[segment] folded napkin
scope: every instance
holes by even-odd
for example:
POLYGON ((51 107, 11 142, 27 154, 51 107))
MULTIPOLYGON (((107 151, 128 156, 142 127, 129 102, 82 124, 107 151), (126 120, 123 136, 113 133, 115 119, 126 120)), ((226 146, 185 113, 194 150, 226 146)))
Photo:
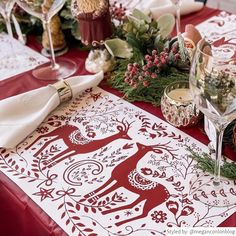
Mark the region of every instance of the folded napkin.
MULTIPOLYGON (((60 103, 60 99, 58 91, 54 86, 49 85, 29 92, 5 99, 0 102, 0 147, 9 148, 13 148, 22 141, 32 132, 38 127, 51 111, 53 111, 60 103)), ((88 88, 93 87, 98 85, 103 78, 103 72, 100 72, 94 75, 77 76, 69 78, 65 80, 68 83, 72 93, 72 96, 76 96, 80 92, 88 88)))
MULTIPOLYGON (((150 3, 149 8, 154 19, 158 19, 161 15, 168 13, 175 14, 176 10, 175 6, 171 3, 171 0, 155 0, 157 1, 152 1, 152 3, 150 3)), ((180 9, 181 15, 185 15, 193 12, 201 10, 204 5, 202 2, 196 2, 193 0, 182 0, 181 11, 180 9)))

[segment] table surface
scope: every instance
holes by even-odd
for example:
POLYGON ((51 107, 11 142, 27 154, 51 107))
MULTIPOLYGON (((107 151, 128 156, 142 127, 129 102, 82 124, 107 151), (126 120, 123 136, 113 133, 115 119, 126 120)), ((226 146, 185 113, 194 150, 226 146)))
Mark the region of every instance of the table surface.
MULTIPOLYGON (((40 235, 68 235, 44 212, 14 183, 3 174, 0 171, 0 229, 0 236, 15 235, 33 236, 40 235), (12 224, 14 221, 14 227, 12 224)), ((27 72, 0 82, 0 99, 4 99, 8 97, 47 85, 48 81, 35 80, 32 76, 30 72, 27 72)), ((182 17, 182 31, 187 23, 197 24, 210 17, 216 15, 220 11, 204 7, 202 10, 194 14, 190 14, 182 17)), ((78 67, 76 74, 88 74, 84 67, 85 59, 88 53, 75 50, 69 50, 64 56, 73 60, 77 63, 78 67)), ((208 137, 202 132, 203 128, 203 124, 201 123, 196 127, 181 129, 186 133, 206 144, 208 143, 208 137), (196 128, 199 130, 196 133, 196 128)), ((153 109, 152 105, 141 102, 135 102, 134 104, 139 107, 164 120, 160 108, 153 109)), ((219 226, 227 227, 236 227, 236 213, 235 213, 219 226)), ((33 49, 37 51, 41 51, 41 46, 34 37, 28 37, 28 45, 33 49)), ((100 87, 116 95, 121 96, 119 92, 107 86, 106 81, 103 81, 100 85, 100 87)), ((225 151, 227 155, 235 158, 235 154, 228 147, 225 151)))

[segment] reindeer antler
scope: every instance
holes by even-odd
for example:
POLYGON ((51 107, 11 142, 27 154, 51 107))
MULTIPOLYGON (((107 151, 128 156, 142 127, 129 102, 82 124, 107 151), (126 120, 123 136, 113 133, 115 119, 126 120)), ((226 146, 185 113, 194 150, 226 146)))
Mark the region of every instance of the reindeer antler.
POLYGON ((124 117, 121 121, 116 118, 117 119, 112 118, 112 121, 114 121, 119 124, 121 125, 121 126, 124 130, 122 131, 128 131, 130 128, 132 123, 134 123, 134 121, 130 122, 126 121, 124 117))
POLYGON ((170 141, 166 143, 164 144, 156 144, 151 146, 154 152, 157 153, 161 150, 164 150, 168 152, 172 157, 173 160, 176 156, 176 154, 171 153, 179 150, 178 149, 174 149, 170 146, 167 145, 171 142, 170 141))

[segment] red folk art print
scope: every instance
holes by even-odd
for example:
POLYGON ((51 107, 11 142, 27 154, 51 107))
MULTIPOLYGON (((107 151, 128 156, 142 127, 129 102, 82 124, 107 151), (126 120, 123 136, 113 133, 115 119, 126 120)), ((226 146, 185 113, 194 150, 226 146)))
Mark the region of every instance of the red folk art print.
MULTIPOLYGON (((166 227, 201 226, 217 226, 236 210, 236 206, 226 208, 209 207, 200 202, 204 194, 198 191, 197 179, 198 175, 194 161, 188 157, 187 145, 197 152, 206 150, 205 146, 175 128, 142 110, 100 89, 86 91, 72 101, 60 107, 30 136, 13 150, 0 149, 0 169, 17 184, 53 219, 70 235, 92 236, 99 235, 165 235, 166 227), (195 175, 197 183, 191 183, 190 178, 195 175)), ((233 186, 230 194, 235 198, 234 183, 228 182, 233 186)))

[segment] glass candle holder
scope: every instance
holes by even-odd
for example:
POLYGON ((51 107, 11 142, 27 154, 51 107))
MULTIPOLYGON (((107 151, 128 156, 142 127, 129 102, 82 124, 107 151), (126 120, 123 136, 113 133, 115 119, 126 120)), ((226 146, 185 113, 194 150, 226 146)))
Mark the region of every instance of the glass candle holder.
POLYGON ((192 96, 189 87, 189 82, 185 81, 179 81, 177 82, 171 83, 170 85, 165 88, 164 93, 161 100, 161 108, 164 118, 171 124, 176 127, 186 127, 194 125, 199 121, 202 116, 201 112, 198 110, 193 102, 192 96))

